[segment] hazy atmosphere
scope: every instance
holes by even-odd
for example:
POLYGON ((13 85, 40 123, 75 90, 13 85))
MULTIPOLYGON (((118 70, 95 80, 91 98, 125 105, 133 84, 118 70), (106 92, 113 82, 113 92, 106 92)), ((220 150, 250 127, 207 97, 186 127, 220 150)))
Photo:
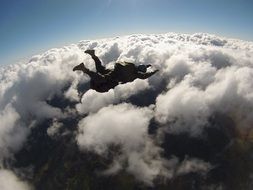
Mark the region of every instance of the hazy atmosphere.
MULTIPOLYGON (((253 56, 252 13, 253 3, 249 1, 221 1, 145 0, 69 1, 65 0, 45 1, 25 1, 3 1, 1 8, 1 24, 0 108, 0 189, 4 190, 99 189, 122 189, 131 190, 144 189, 202 190, 251 190, 253 186, 252 180, 253 172, 253 82, 253 56), (115 63, 120 63, 124 69, 124 63, 134 63, 138 74, 140 66, 147 65, 141 76, 152 73, 148 78, 136 77, 126 82, 120 81, 119 76, 108 77, 111 73, 99 73, 95 56, 99 58, 107 71, 116 71, 115 63), (102 92, 95 87, 111 84, 117 80, 117 84, 102 92), (95 55, 90 50, 95 50, 95 55)), ((126 77, 133 77, 128 69, 126 77)))

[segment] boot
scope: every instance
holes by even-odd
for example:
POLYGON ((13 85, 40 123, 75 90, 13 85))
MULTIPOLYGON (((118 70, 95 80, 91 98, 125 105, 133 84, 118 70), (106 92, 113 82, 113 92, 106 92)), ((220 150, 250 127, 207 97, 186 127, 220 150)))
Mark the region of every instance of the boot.
POLYGON ((86 70, 86 69, 83 63, 80 63, 80 64, 74 67, 73 70, 74 71, 78 70, 82 71, 86 70))
POLYGON ((95 55, 95 50, 87 50, 84 52, 90 55, 93 56, 95 55))

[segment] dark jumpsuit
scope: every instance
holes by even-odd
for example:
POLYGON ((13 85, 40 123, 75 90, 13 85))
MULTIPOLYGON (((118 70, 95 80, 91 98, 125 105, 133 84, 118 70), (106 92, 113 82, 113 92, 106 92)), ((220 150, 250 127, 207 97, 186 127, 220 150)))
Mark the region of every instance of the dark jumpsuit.
POLYGON ((92 55, 92 57, 95 63, 96 69, 97 72, 94 72, 87 69, 85 73, 89 75, 91 79, 90 82, 90 88, 95 90, 99 92, 106 92, 118 85, 120 83, 125 83, 130 82, 136 79, 136 78, 145 79, 153 75, 156 72, 151 72, 147 73, 139 72, 138 71, 136 67, 133 63, 125 62, 117 63, 116 62, 113 70, 107 69, 104 67, 99 59, 96 55, 92 55))

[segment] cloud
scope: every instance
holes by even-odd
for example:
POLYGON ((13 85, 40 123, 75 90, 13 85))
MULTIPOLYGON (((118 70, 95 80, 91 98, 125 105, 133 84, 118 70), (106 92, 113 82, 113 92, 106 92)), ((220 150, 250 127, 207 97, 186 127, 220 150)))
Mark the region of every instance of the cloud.
POLYGON ((210 164, 198 159, 191 158, 191 159, 186 158, 182 163, 181 166, 180 164, 176 171, 177 175, 182 175, 187 174, 193 172, 202 172, 206 173, 207 171, 211 169, 211 165, 210 164))
POLYGON ((131 83, 121 84, 112 89, 105 93, 101 93, 94 91, 96 90, 91 90, 87 91, 82 97, 81 102, 75 106, 79 113, 85 114, 91 112, 95 112, 104 107, 109 106, 107 105, 118 103, 127 99, 132 96, 132 95, 137 94, 144 90, 149 88, 149 84, 148 84, 147 80, 143 80, 137 79, 131 83))
POLYGON ((181 133, 187 131, 193 135, 198 135, 207 122, 207 119, 210 113, 208 106, 203 98, 203 93, 197 88, 195 88, 186 84, 181 83, 181 84, 176 86, 165 94, 158 96, 156 104, 156 118, 160 123, 164 124, 169 123, 171 124, 170 128, 170 132, 175 133, 181 133))
POLYGON ((14 190, 12 189, 20 190, 30 190, 32 189, 30 185, 29 184, 22 181, 11 171, 7 170, 0 169, 0 189, 3 190, 14 190))
POLYGON ((136 149, 143 144, 143 139, 147 133, 147 128, 150 120, 152 116, 152 111, 147 108, 136 108, 131 105, 127 104, 120 104, 116 106, 111 106, 103 108, 96 113, 88 116, 83 119, 79 124, 79 129, 80 133, 77 137, 78 144, 84 148, 88 149, 93 146, 98 154, 105 153, 109 145, 114 143, 123 145, 127 149, 136 149))
POLYGON ((4 162, 11 164, 14 156, 24 145, 32 131, 42 123, 47 135, 53 137, 61 131, 78 122, 78 130, 72 133, 76 136, 76 142, 82 151, 91 151, 102 157, 109 153, 113 155, 112 163, 103 174, 114 175, 123 170, 131 174, 138 180, 148 185, 154 185, 159 178, 170 178, 189 173, 206 173, 213 167, 211 163, 201 158, 190 157, 178 159, 175 155, 169 158, 163 151, 165 137, 169 134, 178 135, 187 134, 192 138, 205 139, 204 131, 212 126, 211 120, 217 113, 229 118, 233 123, 238 137, 246 136, 252 132, 253 112, 253 43, 234 39, 230 39, 213 35, 200 33, 191 35, 183 34, 169 33, 148 35, 140 34, 106 39, 81 41, 77 44, 57 49, 52 49, 42 54, 33 56, 29 62, 5 66, 0 68, 0 116, 1 123, 0 130, 0 165, 5 168, 4 162), (94 63, 90 56, 83 53, 87 49, 94 49, 107 68, 113 68, 114 61, 130 61, 139 64, 150 64, 155 68, 160 69, 158 73, 146 80, 138 79, 130 83, 121 84, 105 93, 100 93, 89 89, 89 77, 80 72, 73 72, 71 68, 82 62, 91 70, 95 69, 94 63), (154 128, 154 133, 149 132, 154 128), (116 147, 115 151, 112 147, 116 147))
POLYGON ((77 139, 78 144, 82 150, 91 151, 95 150, 95 152, 102 156, 107 155, 110 148, 110 146, 119 146, 122 153, 116 157, 111 167, 104 173, 110 174, 114 173, 123 168, 126 161, 127 165, 126 170, 133 174, 136 178, 149 184, 152 184, 152 180, 162 171, 164 170, 162 161, 159 158, 159 148, 154 145, 147 133, 150 119, 152 118, 152 111, 148 108, 139 108, 135 107, 130 104, 121 104, 114 106, 110 106, 103 108, 96 113, 88 116, 79 122, 79 132, 77 139))
POLYGON ((47 130, 47 134, 51 137, 52 137, 56 136, 59 132, 60 128, 64 125, 63 124, 59 122, 55 119, 54 119, 52 124, 47 130))
POLYGON ((48 103, 54 96, 62 94, 61 90, 76 77, 71 71, 73 66, 82 59, 77 54, 72 54, 79 49, 75 46, 71 46, 60 49, 53 49, 41 55, 35 56, 31 59, 29 63, 12 65, 1 68, 1 86, 0 84, 1 91, 0 98, 1 118, 2 122, 1 129, 1 142, 0 146, 6 152, 19 149, 25 141, 30 129, 29 126, 34 123, 35 120, 39 122, 51 118, 59 118, 64 117, 61 109, 53 106, 48 103))
POLYGON ((12 156, 13 152, 14 153, 21 148, 29 132, 25 127, 20 124, 18 124, 18 120, 21 118, 12 106, 8 104, 5 108, 5 109, 0 112, 1 127, 0 128, 0 167, 5 159, 12 156))
MULTIPOLYGON (((33 127, 37 127, 41 122, 55 118, 61 118, 65 117, 64 112, 61 107, 53 106, 50 102, 56 96, 61 96, 63 88, 69 84, 73 79, 78 80, 78 76, 71 72, 74 65, 78 62, 82 60, 82 53, 74 44, 73 46, 50 50, 40 55, 35 56, 27 63, 18 64, 1 67, 0 74, 1 78, 0 85, 0 117, 1 121, 0 132, 0 166, 5 169, 8 164, 8 168, 12 169, 16 168, 12 164, 15 160, 15 153, 22 149, 33 127), (79 55, 75 52, 79 50, 79 55)), ((24 185, 15 178, 14 174, 0 170, 6 175, 10 176, 11 180, 17 181, 14 187, 20 184, 20 189, 22 189, 24 185)), ((2 188, 7 188, 5 184, 6 182, 2 188)), ((11 189, 19 189, 17 188, 13 188, 10 186, 11 189)))

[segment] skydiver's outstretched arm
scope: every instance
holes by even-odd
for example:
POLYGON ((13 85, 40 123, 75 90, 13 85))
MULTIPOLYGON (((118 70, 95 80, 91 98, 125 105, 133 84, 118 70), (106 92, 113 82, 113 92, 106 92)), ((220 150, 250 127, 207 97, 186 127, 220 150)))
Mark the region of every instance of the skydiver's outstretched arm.
POLYGON ((158 70, 154 70, 156 71, 146 73, 138 72, 137 73, 137 78, 142 79, 146 79, 153 75, 157 72, 158 72, 158 70))

